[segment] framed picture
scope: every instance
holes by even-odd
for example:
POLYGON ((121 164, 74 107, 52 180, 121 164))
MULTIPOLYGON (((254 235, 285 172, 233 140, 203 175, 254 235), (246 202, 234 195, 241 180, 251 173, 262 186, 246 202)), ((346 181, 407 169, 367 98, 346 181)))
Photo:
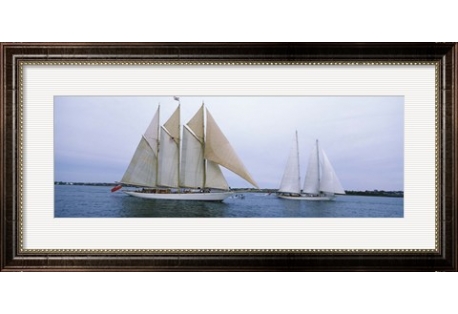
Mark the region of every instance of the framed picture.
POLYGON ((52 43, 17 44, 4 42, 1 46, 1 146, 1 270, 6 271, 196 271, 457 271, 456 178, 456 118, 458 45, 454 43, 52 43))

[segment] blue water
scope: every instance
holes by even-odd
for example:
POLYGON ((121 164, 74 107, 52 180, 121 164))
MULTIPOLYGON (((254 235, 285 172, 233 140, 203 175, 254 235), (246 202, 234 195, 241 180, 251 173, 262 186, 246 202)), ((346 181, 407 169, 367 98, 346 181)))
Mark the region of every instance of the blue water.
POLYGON ((55 185, 55 217, 92 217, 96 218, 107 217, 218 217, 240 217, 244 218, 251 217, 342 217, 371 217, 376 218, 385 217, 403 217, 403 198, 389 197, 355 196, 346 195, 338 196, 332 201, 303 201, 279 199, 274 195, 269 195, 262 193, 250 193, 236 194, 222 202, 170 201, 149 200, 130 197, 121 191, 110 193, 110 187, 104 186, 55 185))

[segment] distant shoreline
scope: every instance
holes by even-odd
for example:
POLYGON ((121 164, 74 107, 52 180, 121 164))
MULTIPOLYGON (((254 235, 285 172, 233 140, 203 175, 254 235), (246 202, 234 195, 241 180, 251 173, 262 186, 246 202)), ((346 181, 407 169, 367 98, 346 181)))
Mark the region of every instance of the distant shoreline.
POLYGON ((404 195, 403 191, 387 191, 379 190, 375 190, 373 191, 345 191, 346 193, 346 195, 350 195, 369 196, 376 196, 395 197, 403 197, 404 195))
MULTIPOLYGON (((363 191, 357 191, 349 190, 345 191, 347 195, 370 196, 395 197, 403 197, 404 195, 403 191, 391 191, 377 190, 367 191, 369 190, 363 191)), ((57 181, 53 183, 56 185, 72 185, 95 186, 103 186, 112 187, 118 185, 115 183, 102 183, 80 182, 69 182, 57 181)), ((273 194, 277 192, 277 189, 261 189, 239 188, 233 188, 232 191, 238 192, 243 193, 241 192, 250 193, 268 193, 273 194)), ((130 187, 134 187, 136 186, 125 185, 123 186, 130 187)))

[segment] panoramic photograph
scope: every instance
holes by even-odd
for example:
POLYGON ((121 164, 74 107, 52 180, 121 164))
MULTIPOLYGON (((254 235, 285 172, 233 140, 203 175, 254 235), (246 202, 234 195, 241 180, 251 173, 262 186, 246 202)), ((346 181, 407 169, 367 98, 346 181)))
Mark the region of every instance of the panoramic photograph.
POLYGON ((54 96, 54 218, 124 218, 128 217, 165 218, 404 218, 404 97, 400 96, 196 96, 169 95, 161 96, 54 96))

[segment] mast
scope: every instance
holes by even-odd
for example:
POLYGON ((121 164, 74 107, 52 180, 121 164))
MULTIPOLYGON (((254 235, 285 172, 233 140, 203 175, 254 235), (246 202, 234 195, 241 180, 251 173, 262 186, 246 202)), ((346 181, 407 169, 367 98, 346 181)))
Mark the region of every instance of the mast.
POLYGON ((158 177, 160 158, 159 160, 160 142, 160 103, 158 103, 157 116, 158 114, 157 132, 157 140, 156 138, 157 145, 157 161, 155 165, 156 178, 155 179, 155 186, 159 185, 158 184, 158 177))
POLYGON ((179 120, 177 126, 177 131, 178 137, 177 141, 178 151, 178 173, 178 177, 177 184, 179 188, 180 186, 181 178, 180 180, 181 172, 181 151, 180 147, 181 147, 180 129, 181 121, 180 117, 181 109, 181 103, 178 97, 179 105, 178 103, 179 116, 179 120))
POLYGON ((296 129, 296 143, 297 151, 296 149, 297 157, 297 168, 298 178, 299 188, 299 193, 301 192, 300 189, 300 181, 301 183, 300 174, 300 163, 299 152, 298 137, 298 133, 296 129))
MULTIPOLYGON (((183 127, 183 137, 181 141, 182 146, 181 149, 181 168, 180 172, 181 176, 180 181, 182 187, 200 188, 204 187, 204 168, 205 164, 204 159, 204 138, 203 105, 183 127)), ((209 183, 208 177, 205 182, 209 183)), ((208 169, 207 172, 207 177, 208 175, 208 169)))
POLYGON ((180 146, 179 148, 180 140, 179 126, 180 120, 180 105, 169 118, 161 127, 161 144, 160 157, 161 161, 159 165, 158 176, 158 186, 171 187, 175 188, 179 187, 179 176, 178 169, 179 171, 180 146))
POLYGON ((309 159, 306 172, 304 183, 303 192, 309 194, 315 194, 313 195, 319 194, 320 188, 320 169, 319 154, 320 156, 318 145, 318 140, 316 140, 316 144, 312 148, 309 159))
POLYGON ((181 138, 180 134, 181 134, 180 130, 181 120, 181 102, 179 97, 175 96, 174 95, 174 100, 178 101, 178 109, 177 107, 178 115, 178 122, 176 125, 176 133, 173 137, 174 141, 176 138, 176 143, 178 148, 177 151, 178 158, 177 165, 177 188, 181 187, 181 178, 180 180, 181 172, 180 174, 181 166, 181 138))
MULTIPOLYGON (((204 103, 202 100, 202 124, 203 136, 202 151, 205 152, 206 139, 206 135, 205 124, 206 126, 205 117, 205 110, 204 103)), ((207 179, 207 165, 206 158, 203 158, 203 186, 202 188, 206 187, 207 179)))
POLYGON ((318 139, 316 139, 316 143, 317 157, 317 165, 318 181, 318 188, 320 192, 321 188, 320 186, 321 184, 320 180, 321 182, 320 169, 320 165, 319 150, 318 139))
POLYGON ((300 170, 298 138, 297 130, 293 139, 291 148, 286 164, 282 179, 278 190, 279 192, 299 194, 301 193, 300 180, 300 170))

